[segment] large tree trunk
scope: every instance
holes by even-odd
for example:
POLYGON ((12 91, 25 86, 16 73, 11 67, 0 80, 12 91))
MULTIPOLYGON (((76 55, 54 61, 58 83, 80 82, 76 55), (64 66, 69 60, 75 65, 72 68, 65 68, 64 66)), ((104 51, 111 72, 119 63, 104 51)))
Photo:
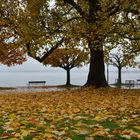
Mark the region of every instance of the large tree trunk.
POLYGON ((67 77, 66 85, 70 85, 70 69, 66 69, 67 77))
POLYGON ((86 86, 94 86, 96 88, 102 87, 106 87, 108 86, 105 76, 105 70, 104 61, 103 50, 97 49, 90 49, 90 64, 88 77, 87 81, 86 86))
POLYGON ((118 67, 118 79, 117 84, 121 84, 122 83, 121 78, 121 67, 118 67))
POLYGON ((102 26, 99 22, 97 23, 96 24, 97 18, 97 11, 101 10, 100 9, 100 7, 99 0, 88 0, 89 6, 89 30, 88 45, 90 49, 90 64, 88 77, 87 81, 86 86, 94 86, 95 88, 106 87, 108 86, 105 76, 104 56, 103 51, 103 47, 104 33, 97 30, 102 28, 102 26), (92 28, 94 24, 94 26, 96 27, 92 28))

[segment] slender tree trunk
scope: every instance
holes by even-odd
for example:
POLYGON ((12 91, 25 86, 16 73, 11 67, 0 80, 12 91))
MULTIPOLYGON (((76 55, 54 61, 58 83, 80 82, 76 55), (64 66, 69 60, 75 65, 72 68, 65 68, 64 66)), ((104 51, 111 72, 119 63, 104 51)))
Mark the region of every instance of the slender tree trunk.
POLYGON ((70 69, 66 69, 67 77, 66 85, 70 85, 70 69))
POLYGON ((103 50, 97 49, 90 49, 90 64, 88 77, 87 81, 86 86, 94 86, 95 88, 106 87, 108 86, 105 76, 105 70, 104 61, 103 50))
POLYGON ((121 78, 121 67, 118 67, 118 81, 117 82, 119 83, 116 83, 120 85, 122 83, 121 78))

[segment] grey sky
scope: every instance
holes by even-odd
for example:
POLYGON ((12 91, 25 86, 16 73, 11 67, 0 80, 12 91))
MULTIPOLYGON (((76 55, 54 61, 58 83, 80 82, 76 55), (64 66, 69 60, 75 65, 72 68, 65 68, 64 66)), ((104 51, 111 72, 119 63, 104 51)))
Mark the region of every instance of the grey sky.
MULTIPOLYGON (((1 63, 0 68, 0 72, 7 71, 46 71, 54 69, 56 69, 60 71, 62 71, 62 69, 60 68, 54 68, 53 66, 53 68, 49 66, 44 66, 44 65, 40 63, 36 60, 30 57, 28 57, 27 61, 20 65, 13 66, 9 67, 5 65, 2 65, 1 63)), ((86 70, 88 71, 88 66, 86 66, 81 69, 86 70)))
POLYGON ((30 71, 34 70, 35 71, 46 70, 46 67, 42 65, 42 64, 35 60, 30 57, 29 57, 26 62, 22 63, 24 64, 14 66, 8 67, 4 65, 0 65, 0 71, 30 71))

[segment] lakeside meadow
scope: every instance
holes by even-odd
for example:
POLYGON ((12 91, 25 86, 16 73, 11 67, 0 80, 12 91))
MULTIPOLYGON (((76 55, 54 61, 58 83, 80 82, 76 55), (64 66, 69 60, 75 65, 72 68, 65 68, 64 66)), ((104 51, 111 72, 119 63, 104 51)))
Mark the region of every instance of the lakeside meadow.
POLYGON ((140 139, 140 90, 127 90, 111 88, 104 89, 104 88, 99 89, 87 88, 81 88, 73 90, 53 91, 46 92, 26 93, 22 94, 14 92, 14 91, 10 93, 0 94, 0 140, 125 140, 129 139, 132 140, 136 140, 140 139))

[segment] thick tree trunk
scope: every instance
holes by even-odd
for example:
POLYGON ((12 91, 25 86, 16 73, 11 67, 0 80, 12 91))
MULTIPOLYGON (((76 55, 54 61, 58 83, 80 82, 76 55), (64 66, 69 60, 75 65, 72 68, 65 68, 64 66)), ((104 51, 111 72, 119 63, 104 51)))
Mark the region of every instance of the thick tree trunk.
POLYGON ((70 69, 66 69, 67 77, 66 85, 70 85, 70 69))
POLYGON ((121 67, 118 67, 118 79, 117 84, 121 84, 122 83, 121 78, 121 67))
POLYGON ((90 49, 90 64, 88 77, 87 82, 85 85, 88 86, 94 86, 95 88, 106 87, 108 86, 105 76, 104 56, 103 51, 103 46, 104 34, 103 32, 99 32, 99 29, 102 29, 102 25, 98 22, 99 23, 96 23, 97 19, 97 13, 100 9, 100 5, 99 0, 88 0, 89 8, 89 30, 88 45, 90 49), (92 28, 93 26, 93 25, 97 28, 92 28))
POLYGON ((105 70, 104 61, 103 50, 99 49, 90 49, 90 64, 88 77, 87 81, 86 86, 94 86, 95 88, 106 87, 108 86, 105 76, 105 70))

